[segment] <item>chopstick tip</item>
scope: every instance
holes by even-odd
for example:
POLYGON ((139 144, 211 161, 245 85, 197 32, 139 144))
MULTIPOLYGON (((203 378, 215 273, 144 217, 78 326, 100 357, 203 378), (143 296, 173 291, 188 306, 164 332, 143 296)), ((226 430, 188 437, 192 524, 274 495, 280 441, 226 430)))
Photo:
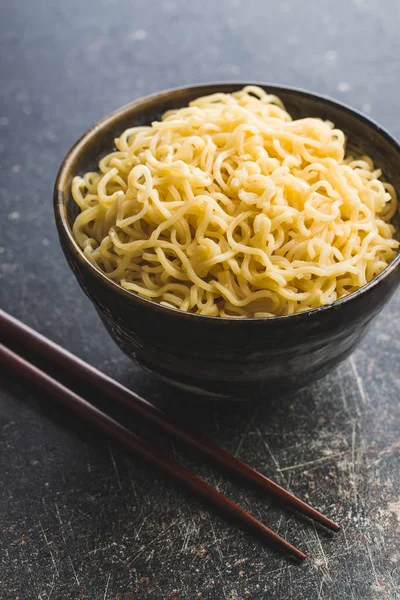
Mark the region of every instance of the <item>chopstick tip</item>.
POLYGON ((341 527, 340 525, 333 521, 329 519, 325 518, 324 522, 322 524, 326 526, 327 528, 336 533, 340 531, 341 527))
POLYGON ((307 560, 307 555, 301 551, 299 550, 297 550, 296 555, 296 556, 302 563, 306 558, 307 560))

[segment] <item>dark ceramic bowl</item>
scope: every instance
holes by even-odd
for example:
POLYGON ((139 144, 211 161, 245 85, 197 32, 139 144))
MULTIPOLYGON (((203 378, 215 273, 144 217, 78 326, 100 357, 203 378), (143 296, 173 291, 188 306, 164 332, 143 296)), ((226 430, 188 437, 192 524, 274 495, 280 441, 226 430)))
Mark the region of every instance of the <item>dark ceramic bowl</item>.
MULTIPOLYGON (((128 127, 150 123, 168 109, 182 107, 196 97, 217 92, 230 92, 240 89, 245 83, 221 83, 195 86, 166 91, 132 102, 104 118, 86 133, 69 152, 61 166, 55 186, 54 197, 55 217, 62 247, 70 266, 84 291, 94 304, 108 331, 125 353, 153 372, 173 383, 201 393, 222 398, 249 398, 263 384, 273 387, 304 386, 325 374, 350 354, 365 334, 373 318, 380 312, 400 282, 400 255, 377 277, 358 291, 331 305, 294 315, 272 318, 234 319, 198 316, 163 307, 125 290, 105 276, 86 259, 72 236, 71 227, 78 210, 70 195, 72 176, 95 169, 99 158, 113 149, 114 139, 128 127)), ((384 177, 400 191, 400 148, 398 143, 377 124, 352 109, 326 98, 304 91, 273 85, 261 84, 268 92, 279 96, 293 117, 318 117, 331 120, 348 135, 348 150, 357 154, 368 153, 383 171, 384 177)))

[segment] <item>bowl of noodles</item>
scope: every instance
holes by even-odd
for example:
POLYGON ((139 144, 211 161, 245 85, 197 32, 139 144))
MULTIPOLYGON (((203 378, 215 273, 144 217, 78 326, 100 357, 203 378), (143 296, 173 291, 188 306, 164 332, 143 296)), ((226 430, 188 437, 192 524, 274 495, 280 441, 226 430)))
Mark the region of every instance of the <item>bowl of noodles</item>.
POLYGON ((248 398, 267 385, 269 389, 305 386, 333 368, 354 349, 400 282, 399 214, 396 190, 400 190, 400 148, 397 142, 377 124, 349 107, 309 92, 276 85, 237 83, 222 83, 186 87, 162 92, 130 103, 101 120, 78 140, 61 165, 54 191, 55 216, 62 248, 79 283, 95 306, 107 329, 125 353, 149 370, 179 387, 223 399, 248 398))

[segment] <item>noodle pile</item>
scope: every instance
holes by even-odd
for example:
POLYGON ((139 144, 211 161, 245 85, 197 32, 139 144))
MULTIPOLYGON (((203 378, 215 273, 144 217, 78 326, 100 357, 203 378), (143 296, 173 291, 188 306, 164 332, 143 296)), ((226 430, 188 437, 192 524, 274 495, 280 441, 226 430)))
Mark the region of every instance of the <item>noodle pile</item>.
POLYGON ((389 222, 397 210, 396 194, 392 185, 380 181, 381 172, 367 155, 358 159, 345 155, 345 135, 331 123, 315 118, 292 120, 279 99, 252 85, 232 94, 220 93, 197 99, 187 107, 166 112, 159 123, 127 129, 115 142, 116 150, 99 161, 99 171, 74 177, 71 194, 81 210, 74 223, 73 234, 89 260, 124 288, 163 305, 202 315, 229 317, 266 317, 290 314, 329 304, 356 290, 374 278, 393 260, 399 243, 393 239, 395 228, 389 222))

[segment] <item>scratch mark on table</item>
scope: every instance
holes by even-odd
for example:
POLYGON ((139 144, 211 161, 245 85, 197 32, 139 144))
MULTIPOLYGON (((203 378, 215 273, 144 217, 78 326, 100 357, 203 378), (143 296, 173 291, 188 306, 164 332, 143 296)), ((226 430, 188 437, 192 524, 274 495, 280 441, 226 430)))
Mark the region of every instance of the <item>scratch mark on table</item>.
POLYGON ((59 575, 58 569, 52 552, 50 546, 50 542, 49 542, 44 529, 40 521, 39 520, 39 525, 40 527, 47 545, 52 562, 56 573, 59 575))
POLYGON ((155 549, 153 548, 148 555, 145 560, 147 562, 149 562, 153 558, 155 553, 155 549))
POLYGON ((351 550, 346 533, 346 530, 347 528, 344 524, 341 529, 345 542, 347 551, 348 550, 351 550))
POLYGON ((144 551, 146 548, 146 546, 142 545, 140 549, 128 564, 127 566, 130 567, 144 551))
MULTIPOLYGON (((178 523, 179 523, 180 519, 181 518, 177 518, 158 535, 154 538, 147 543, 149 544, 143 545, 141 546, 139 552, 126 564, 129 568, 136 560, 146 549, 157 541, 161 539, 166 536, 168 531, 178 523)), ((95 551, 90 551, 93 552, 95 551)))
POLYGON ((213 481, 213 486, 217 491, 221 491, 221 484, 222 484, 224 480, 223 477, 220 477, 217 481, 217 479, 214 472, 211 476, 213 481))
POLYGON ((279 465, 278 461, 275 456, 272 452, 268 443, 267 443, 259 429, 257 428, 256 430, 261 439, 271 458, 277 470, 277 471, 281 471, 280 465, 279 465))
POLYGON ((266 577, 272 575, 276 573, 280 573, 287 570, 291 569, 293 567, 289 564, 283 567, 279 567, 279 568, 268 571, 265 573, 262 574, 266 576, 266 577))
POLYGON ((78 586, 80 585, 80 583, 75 569, 71 558, 69 555, 69 559, 74 575, 74 576, 78 586))
POLYGON ((317 590, 318 596, 318 600, 322 600, 323 598, 322 593, 322 589, 325 581, 325 577, 323 574, 323 576, 320 583, 319 589, 317 590))
POLYGON ((341 397, 343 406, 345 411, 348 413, 349 411, 347 400, 343 385, 343 380, 341 375, 339 371, 339 373, 338 381, 341 397))
POLYGON ((353 421, 352 426, 352 439, 351 450, 352 460, 353 470, 355 466, 355 452, 356 432, 356 425, 355 421, 353 421))
POLYGON ((112 447, 110 443, 109 444, 110 456, 116 476, 120 490, 122 491, 122 486, 117 467, 112 449, 112 447))
POLYGON ((319 536, 314 522, 311 524, 313 525, 314 533, 318 543, 325 567, 326 577, 331 581, 332 581, 331 574, 330 576, 330 571, 327 557, 323 549, 323 547, 319 536))
POLYGON ((367 551, 371 566, 375 581, 376 584, 379 585, 379 583, 375 567, 371 553, 370 547, 367 544, 367 551))
POLYGON ((279 533, 282 522, 283 516, 281 513, 277 526, 276 524, 275 529, 276 533, 279 533))
POLYGON ((71 520, 69 520, 68 523, 69 528, 72 534, 74 533, 72 526, 71 520))
POLYGON ((135 535, 135 536, 136 541, 139 537, 141 531, 144 525, 148 518, 148 514, 147 516, 145 516, 135 535))
POLYGON ((183 543, 181 548, 181 552, 183 552, 187 550, 190 537, 192 532, 191 533, 191 529, 192 523, 188 521, 185 533, 183 537, 183 543))
POLYGON ((289 576, 289 587, 290 599, 294 598, 293 597, 292 590, 293 590, 292 577, 292 572, 289 568, 287 571, 287 572, 289 576))
POLYGON ((349 361, 350 361, 351 366, 356 380, 360 395, 363 404, 365 405, 367 404, 365 391, 363 386, 361 377, 360 377, 353 357, 350 357, 349 361))
POLYGON ((89 551, 87 554, 89 555, 93 554, 97 554, 98 552, 108 550, 118 545, 116 542, 113 542, 103 547, 99 547, 89 551))
POLYGON ((212 519, 211 517, 210 519, 211 527, 217 550, 221 563, 223 560, 223 556, 218 539, 217 539, 214 526, 212 519))
POLYGON ((234 451, 234 455, 236 458, 239 454, 244 441, 252 424, 260 409, 261 405, 262 404, 258 404, 252 415, 251 415, 242 435, 240 439, 237 447, 235 453, 234 451))
POLYGON ((390 585, 392 586, 393 590, 396 590, 398 586, 397 587, 397 583, 394 580, 392 574, 389 569, 388 573, 388 577, 390 580, 390 585))
POLYGON ((60 528, 61 534, 64 544, 66 543, 66 541, 64 535, 64 526, 60 515, 59 508, 57 503, 55 503, 56 511, 56 515, 58 520, 60 524, 60 528))
POLYGON ((109 584, 111 576, 111 573, 109 573, 107 581, 105 590, 103 600, 106 600, 107 595, 108 591, 109 584))
POLYGON ((138 495, 137 497, 136 487, 133 480, 132 480, 130 472, 129 473, 129 481, 131 485, 131 488, 135 497, 135 498, 138 502, 138 495))
POLYGON ((351 483, 353 490, 354 502, 356 510, 358 509, 358 494, 356 478, 356 467, 355 469, 356 461, 355 449, 356 447, 356 422, 353 420, 352 429, 351 455, 352 456, 351 463, 351 483))
POLYGON ((221 585, 223 594, 223 598, 224 600, 228 600, 227 597, 225 588, 224 584, 224 580, 221 571, 217 565, 215 565, 219 577, 221 581, 221 585))
POLYGON ((278 461, 271 449, 269 445, 266 441, 260 430, 257 427, 256 431, 262 441, 275 466, 277 471, 280 475, 281 479, 285 484, 285 485, 289 492, 291 489, 288 481, 283 474, 278 461))
POLYGON ((53 574, 53 578, 51 584, 52 587, 51 588, 49 593, 48 600, 50 600, 51 597, 55 586, 55 574, 53 574))
POLYGON ((321 457, 312 461, 308 461, 303 463, 298 463, 290 466, 282 467, 278 469, 280 472, 284 472, 294 470, 299 468, 312 466, 312 465, 331 460, 346 455, 349 451, 344 451, 332 454, 328 456, 321 457))

